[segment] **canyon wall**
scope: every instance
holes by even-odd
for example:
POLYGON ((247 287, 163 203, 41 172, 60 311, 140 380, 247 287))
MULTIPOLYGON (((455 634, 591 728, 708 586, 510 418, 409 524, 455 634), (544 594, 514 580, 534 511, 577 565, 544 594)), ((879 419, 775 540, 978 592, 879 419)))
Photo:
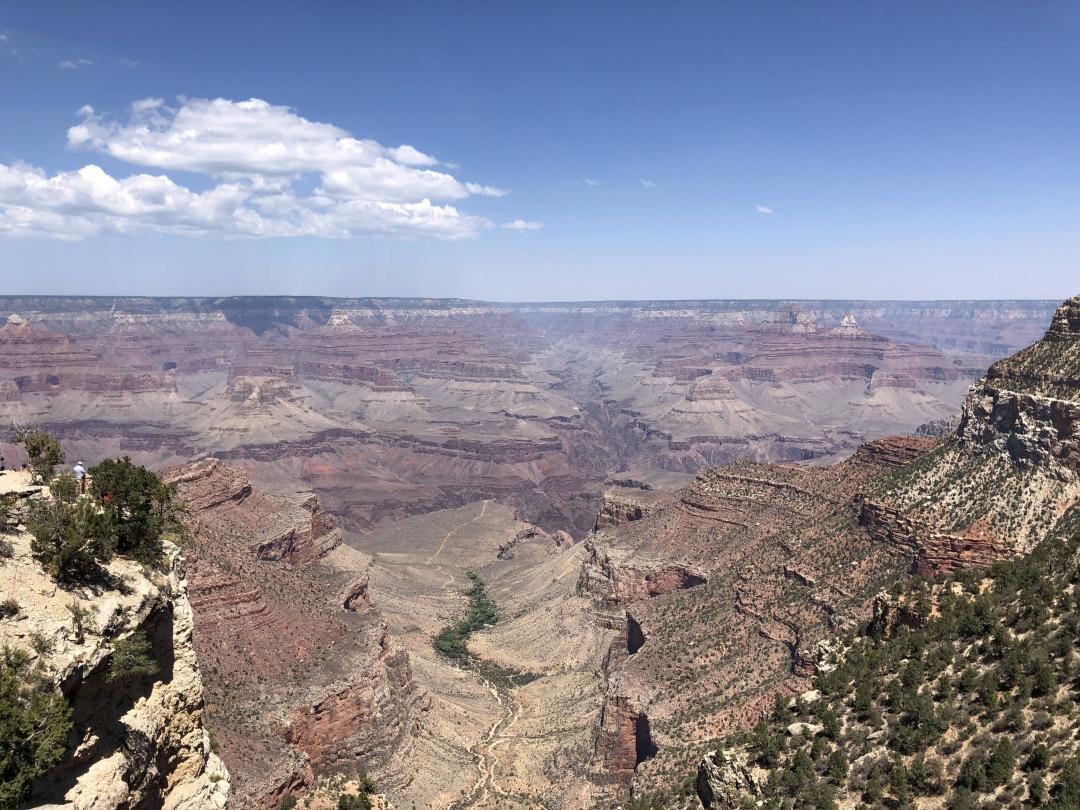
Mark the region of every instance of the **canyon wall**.
POLYGON ((310 492, 276 497, 254 488, 245 473, 212 459, 170 470, 165 479, 174 484, 187 509, 185 519, 194 542, 190 555, 190 590, 195 619, 194 644, 205 671, 209 725, 220 744, 221 755, 233 775, 235 801, 242 806, 275 807, 282 797, 311 790, 319 776, 363 771, 380 774, 410 732, 412 709, 419 699, 407 655, 388 638, 387 626, 366 594, 365 561, 350 559, 341 546, 341 531, 310 492))
POLYGON ((721 301, 547 304, 501 304, 445 299, 0 297, 0 420, 47 426, 89 462, 122 452, 158 469, 210 454, 226 459, 269 489, 289 489, 298 481, 316 493, 347 530, 366 531, 387 521, 490 497, 511 505, 529 522, 579 538, 594 528, 602 481, 609 476, 665 483, 741 457, 772 461, 842 458, 864 441, 950 417, 986 364, 1036 337, 1053 309, 1048 302, 721 301))

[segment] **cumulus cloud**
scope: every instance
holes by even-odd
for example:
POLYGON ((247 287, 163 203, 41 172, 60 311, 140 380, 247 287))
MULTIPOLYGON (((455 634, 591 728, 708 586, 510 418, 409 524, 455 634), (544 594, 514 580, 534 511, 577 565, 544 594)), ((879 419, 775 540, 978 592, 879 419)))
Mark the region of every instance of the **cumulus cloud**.
POLYGON ((774 213, 773 209, 766 206, 760 204, 756 204, 755 209, 758 213, 770 215, 774 213))
POLYGON ((58 67, 65 70, 76 71, 86 67, 90 67, 94 64, 92 60, 81 58, 80 59, 68 60, 64 60, 58 63, 58 67))
POLYGON ((640 182, 643 188, 652 189, 656 186, 655 182, 649 179, 641 179, 640 182))
POLYGON ((127 58, 122 58, 119 60, 121 65, 128 68, 133 69, 140 67, 140 63, 138 61, 127 58))
POLYGON ((343 238, 372 234, 468 238, 493 225, 489 220, 462 212, 450 203, 476 196, 500 197, 507 193, 504 189, 458 179, 438 160, 410 145, 386 147, 373 140, 359 139, 333 124, 309 121, 289 108, 259 100, 181 99, 175 107, 156 97, 133 102, 127 122, 111 121, 87 105, 78 111, 79 122, 67 131, 70 149, 100 153, 148 171, 116 179, 94 164, 49 176, 42 169, 22 164, 0 165, 0 234, 76 239, 98 234, 157 233, 231 237, 308 236, 343 238), (168 176, 177 170, 207 177, 207 190, 192 190, 168 176))
POLYGON ((603 185, 602 181, 587 177, 578 182, 578 185, 591 188, 595 187, 599 187, 603 185))
POLYGON ((542 222, 534 221, 528 221, 521 219, 516 219, 512 221, 505 223, 501 226, 503 229, 521 232, 533 231, 538 230, 544 227, 542 222))

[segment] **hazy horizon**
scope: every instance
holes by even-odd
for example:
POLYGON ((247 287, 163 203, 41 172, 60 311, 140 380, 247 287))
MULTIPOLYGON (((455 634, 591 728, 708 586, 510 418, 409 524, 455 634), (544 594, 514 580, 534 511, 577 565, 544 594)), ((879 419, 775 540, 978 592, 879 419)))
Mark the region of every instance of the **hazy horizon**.
POLYGON ((1042 298, 1037 297, 985 298, 924 298, 790 297, 643 298, 605 299, 519 299, 469 298, 456 296, 406 295, 326 295, 264 292, 213 295, 207 294, 149 294, 127 293, 105 294, 53 293, 14 293, 0 292, 0 300, 45 298, 66 299, 72 298, 106 300, 207 300, 280 299, 334 301, 448 301, 499 306, 588 305, 692 304, 801 303, 862 303, 867 304, 912 303, 918 304, 955 303, 989 304, 1000 302, 1042 304, 1056 304, 1070 296, 1042 298))

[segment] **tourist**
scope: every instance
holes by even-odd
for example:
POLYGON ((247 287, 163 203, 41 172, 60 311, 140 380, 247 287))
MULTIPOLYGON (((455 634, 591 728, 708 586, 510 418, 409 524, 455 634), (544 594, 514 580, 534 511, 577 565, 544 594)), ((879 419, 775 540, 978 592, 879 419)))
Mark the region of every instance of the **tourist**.
POLYGON ((87 471, 82 461, 78 461, 73 469, 73 473, 79 484, 80 492, 81 494, 85 494, 86 488, 86 483, 87 471))

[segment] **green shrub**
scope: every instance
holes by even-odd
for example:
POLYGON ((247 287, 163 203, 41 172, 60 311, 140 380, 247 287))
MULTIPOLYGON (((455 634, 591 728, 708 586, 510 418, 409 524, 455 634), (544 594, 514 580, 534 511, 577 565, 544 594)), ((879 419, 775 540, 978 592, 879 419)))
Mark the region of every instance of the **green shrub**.
POLYGON ((463 661, 469 658, 466 642, 469 636, 475 631, 497 623, 497 611, 495 603, 487 597, 484 580, 471 570, 467 575, 473 583, 466 592, 471 603, 465 618, 443 629, 434 639, 434 647, 440 653, 454 660, 463 661))
POLYGON ((1006 784, 1011 778, 1015 768, 1016 758, 1015 751, 1011 742, 1008 738, 1003 738, 996 743, 992 749, 986 771, 989 784, 994 787, 1006 784))
POLYGON ((831 781, 838 785, 842 785, 847 777, 848 769, 848 765, 847 756, 840 750, 835 750, 829 756, 826 767, 826 773, 831 781))
POLYGON ((158 669, 149 641, 144 632, 138 631, 125 638, 117 640, 114 644, 109 666, 108 679, 113 682, 155 675, 158 669))
POLYGON ((6 647, 0 653, 0 808, 6 810, 20 807, 29 796, 33 782, 63 757, 67 737, 72 725, 70 708, 64 698, 43 679, 29 671, 27 657, 6 647))
POLYGON ((337 805, 338 810, 370 810, 371 806, 370 798, 365 794, 356 796, 347 794, 340 794, 337 805))
POLYGON ((368 775, 365 771, 360 771, 358 775, 358 780, 361 792, 368 794, 372 794, 377 792, 377 784, 368 775))
POLYGON ((1080 760, 1072 758, 1064 766, 1051 792, 1052 801, 1049 806, 1053 810, 1071 810, 1080 807, 1080 760))
POLYGON ((95 631, 97 629, 92 610, 81 607, 78 602, 74 601, 67 606, 67 608, 72 618, 72 630, 75 643, 80 644, 84 642, 86 633, 95 631))
MULTIPOLYGON (((0 533, 7 532, 16 527, 19 521, 19 515, 18 500, 17 496, 12 493, 6 493, 0 496, 0 533)), ((9 553, 1 556, 11 556, 9 553)))
POLYGON ((1043 770, 1048 767, 1051 761, 1051 754, 1047 745, 1040 742, 1033 748, 1026 764, 1026 768, 1030 770, 1043 770))
POLYGON ((1047 791, 1044 778, 1041 773, 1036 772, 1032 774, 1028 781, 1028 800, 1031 805, 1038 806, 1044 803, 1047 797, 1047 791))
POLYGON ((168 532, 180 532, 181 526, 176 515, 173 488, 163 483, 154 473, 124 457, 116 460, 107 459, 88 471, 92 479, 92 492, 103 506, 116 535, 116 549, 119 554, 153 565, 159 563, 162 552, 162 535, 168 532))
POLYGON ((62 583, 78 582, 93 578, 99 573, 100 564, 110 559, 114 546, 114 534, 107 518, 88 499, 71 503, 55 500, 38 500, 31 504, 26 521, 27 528, 33 536, 31 543, 32 555, 52 578, 62 583))
POLYGON ((65 503, 74 503, 77 499, 80 493, 80 486, 74 475, 69 472, 63 472, 55 477, 50 484, 50 492, 54 498, 65 503))
POLYGON ((39 656, 47 655, 53 652, 55 645, 53 639, 38 631, 32 631, 29 635, 31 647, 39 656))
POLYGON ((16 440, 24 445, 28 458, 28 463, 35 477, 47 481, 51 479, 54 468, 59 465, 64 463, 66 456, 58 440, 47 433, 39 430, 28 430, 17 436, 16 440))

